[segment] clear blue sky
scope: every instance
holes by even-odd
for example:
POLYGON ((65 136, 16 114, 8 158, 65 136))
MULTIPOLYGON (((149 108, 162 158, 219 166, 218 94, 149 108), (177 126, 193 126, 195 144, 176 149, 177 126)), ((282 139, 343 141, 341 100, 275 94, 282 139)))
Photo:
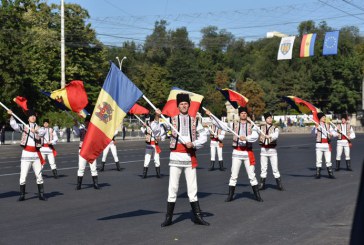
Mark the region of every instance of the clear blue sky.
MULTIPOLYGON (((364 27, 364 7, 363 0, 309 0, 305 1, 299 0, 223 0, 127 0, 65 0, 66 3, 77 3, 89 11, 90 17, 89 21, 96 30, 99 40, 108 45, 119 46, 126 40, 142 43, 147 35, 151 34, 156 20, 167 20, 169 29, 174 29, 180 27, 186 27, 190 35, 190 39, 197 44, 201 38, 200 29, 207 26, 213 25, 232 33, 237 38, 243 38, 248 41, 265 37, 268 31, 277 31, 292 35, 296 35, 298 24, 302 21, 311 19, 318 23, 323 20, 327 21, 328 25, 338 29, 344 26, 353 25, 359 27, 364 27)), ((60 0, 48 0, 48 2, 60 4, 60 0)), ((364 36, 364 30, 360 30, 360 34, 364 36)))

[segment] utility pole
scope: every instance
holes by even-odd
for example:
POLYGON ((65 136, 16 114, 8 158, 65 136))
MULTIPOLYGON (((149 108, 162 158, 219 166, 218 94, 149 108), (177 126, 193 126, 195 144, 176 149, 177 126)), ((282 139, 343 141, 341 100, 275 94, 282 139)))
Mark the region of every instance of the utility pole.
POLYGON ((65 86, 65 49, 65 39, 64 26, 65 28, 64 21, 64 0, 61 0, 61 88, 64 88, 65 86))

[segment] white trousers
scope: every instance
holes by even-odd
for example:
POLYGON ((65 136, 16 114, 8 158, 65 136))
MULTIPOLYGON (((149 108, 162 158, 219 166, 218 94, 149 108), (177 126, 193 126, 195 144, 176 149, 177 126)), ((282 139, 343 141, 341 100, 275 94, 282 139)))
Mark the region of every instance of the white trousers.
POLYGON ((102 162, 106 162, 107 155, 110 149, 111 151, 111 152, 113 156, 115 162, 118 162, 119 160, 117 154, 117 150, 115 145, 113 144, 109 144, 103 151, 102 162))
POLYGON ((197 177, 196 168, 188 167, 180 167, 170 166, 169 186, 168 189, 168 197, 167 201, 170 202, 176 202, 178 192, 179 184, 179 180, 182 172, 184 171, 187 185, 187 191, 189 199, 190 202, 194 202, 198 201, 197 194, 197 177))
POLYGON ((43 180, 41 170, 42 172, 42 167, 39 159, 32 161, 21 161, 21 165, 20 178, 19 183, 20 181, 20 185, 25 185, 27 176, 30 169, 32 167, 33 170, 35 175, 37 184, 43 184, 43 180))
POLYGON ((326 167, 328 167, 332 166, 331 159, 331 151, 330 153, 329 148, 316 148, 316 167, 322 167, 322 162, 323 162, 322 158, 324 154, 325 157, 326 165, 326 167))
POLYGON ((155 147, 155 145, 147 145, 146 151, 145 152, 144 167, 148 167, 151 160, 152 156, 154 156, 154 159, 155 167, 160 167, 160 154, 157 153, 155 147))
POLYGON ((82 177, 84 174, 87 163, 89 165, 91 173, 92 176, 96 176, 98 175, 97 170, 97 164, 96 160, 91 164, 88 163, 84 158, 79 155, 78 171, 77 175, 80 177, 82 177))
MULTIPOLYGON (((55 163, 55 159, 53 153, 41 153, 42 156, 45 161, 48 157, 48 161, 51 168, 53 170, 57 168, 55 163)), ((44 165, 43 166, 44 168, 44 165)))
POLYGON ((251 186, 254 186, 258 184, 258 182, 255 175, 255 166, 250 164, 249 158, 245 158, 241 159, 237 158, 232 158, 231 177, 230 176, 229 186, 236 186, 237 182, 238 176, 242 162, 244 161, 245 168, 250 182, 251 186))
POLYGON ((350 147, 348 146, 337 145, 337 151, 336 160, 340 161, 341 160, 341 156, 343 152, 344 149, 345 158, 346 160, 350 160, 350 147))
POLYGON ((215 161, 215 160, 216 150, 218 155, 218 160, 221 161, 223 161, 222 151, 222 147, 216 146, 210 146, 211 152, 210 150, 211 154, 211 161, 215 161))
POLYGON ((260 176, 261 178, 265 178, 267 177, 268 161, 270 161, 274 177, 275 178, 279 178, 280 176, 280 174, 278 168, 278 155, 276 149, 269 149, 261 148, 260 160, 261 166, 261 172, 260 176))

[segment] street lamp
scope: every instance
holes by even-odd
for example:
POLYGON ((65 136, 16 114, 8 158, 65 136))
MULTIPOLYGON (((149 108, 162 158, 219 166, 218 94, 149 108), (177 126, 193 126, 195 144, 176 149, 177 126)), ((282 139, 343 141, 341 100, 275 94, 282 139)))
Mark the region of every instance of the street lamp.
POLYGON ((127 58, 125 55, 121 60, 121 62, 118 56, 116 58, 118 61, 119 65, 119 69, 122 70, 122 66, 123 60, 127 59, 127 58))
POLYGON ((280 32, 274 31, 272 32, 267 32, 266 36, 267 38, 280 37, 286 37, 290 35, 288 35, 280 32))

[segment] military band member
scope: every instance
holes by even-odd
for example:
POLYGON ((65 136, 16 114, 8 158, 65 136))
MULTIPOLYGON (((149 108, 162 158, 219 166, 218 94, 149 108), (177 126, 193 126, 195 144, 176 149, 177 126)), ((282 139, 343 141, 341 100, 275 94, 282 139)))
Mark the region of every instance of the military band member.
POLYGON ((315 176, 318 180, 321 176, 322 162, 323 162, 322 157, 325 156, 326 165, 329 177, 330 178, 335 178, 333 173, 331 159, 331 148, 330 141, 331 143, 331 138, 336 135, 336 134, 334 130, 330 125, 331 124, 326 123, 326 117, 324 113, 320 112, 317 114, 319 121, 318 125, 317 122, 314 128, 313 126, 312 132, 316 137, 316 174, 315 176))
MULTIPOLYGON (((202 147, 207 140, 207 134, 202 125, 197 123, 197 119, 188 115, 188 110, 190 106, 190 99, 188 94, 177 94, 177 104, 180 114, 174 117, 171 117, 171 124, 177 129, 181 136, 179 136, 173 129, 170 141, 170 147, 171 151, 170 156, 170 169, 168 193, 167 206, 167 212, 165 220, 161 225, 162 227, 172 225, 172 219, 179 186, 179 180, 182 172, 184 172, 187 184, 187 192, 194 216, 194 223, 201 225, 210 225, 202 217, 198 199, 197 196, 197 174, 196 169, 197 165, 196 150, 202 147)), ((155 112, 161 114, 160 109, 155 112)))
POLYGON ((141 129, 141 130, 145 135, 146 147, 143 172, 142 178, 146 178, 150 161, 151 161, 152 156, 154 156, 154 160, 156 172, 156 177, 160 179, 160 156, 161 150, 159 146, 159 142, 165 140, 165 137, 166 133, 164 129, 159 121, 159 116, 157 113, 152 120, 150 124, 150 126, 145 123, 141 129))
POLYGON ((339 131, 337 137, 338 137, 337 141, 337 145, 336 166, 336 171, 340 171, 340 167, 341 157, 344 150, 347 169, 348 171, 352 171, 351 164, 350 156, 351 140, 356 138, 356 136, 352 126, 351 126, 349 121, 348 120, 348 115, 346 114, 342 114, 341 117, 341 123, 337 125, 337 127, 339 131))
POLYGON ((57 154, 56 149, 55 151, 54 145, 56 145, 58 138, 57 134, 53 129, 49 127, 49 120, 44 118, 43 123, 43 128, 45 132, 45 135, 41 138, 42 146, 40 150, 41 154, 45 161, 47 157, 54 177, 54 178, 58 179, 57 167, 55 162, 55 158, 57 154))
POLYGON ((223 166, 223 153, 222 155, 223 147, 223 140, 225 136, 225 131, 212 124, 209 128, 210 134, 210 140, 211 138, 210 146, 211 160, 210 171, 214 170, 214 168, 216 153, 217 152, 219 164, 219 168, 220 172, 225 170, 223 166))
POLYGON ((260 190, 265 190, 265 183, 267 175, 268 163, 270 161, 274 177, 276 181, 278 189, 282 191, 283 187, 281 181, 280 173, 278 167, 278 156, 276 148, 277 144, 277 140, 279 136, 279 129, 273 125, 273 118, 271 113, 267 112, 268 113, 264 113, 264 117, 266 124, 260 126, 259 143, 261 147, 260 160, 261 165, 260 184, 260 190))
MULTIPOLYGON (((36 182, 38 187, 38 192, 39 200, 45 201, 46 199, 44 196, 44 190, 42 174, 42 165, 44 161, 41 154, 39 150, 41 147, 41 138, 45 133, 44 129, 40 128, 36 123, 36 113, 32 110, 28 110, 26 114, 27 114, 29 123, 25 126, 22 124, 18 124, 12 116, 10 118, 10 126, 16 131, 22 133, 20 145, 23 147, 21 159, 20 172, 20 194, 19 201, 25 201, 25 195, 26 179, 29 171, 32 166, 36 178, 36 182)), ((8 110, 7 113, 11 116, 13 114, 11 110, 8 110)))
MULTIPOLYGON (((82 147, 83 141, 84 140, 91 117, 91 116, 88 115, 85 120, 85 125, 80 125, 82 126, 74 125, 73 129, 75 136, 79 136, 80 137, 79 150, 79 154, 80 152, 82 147)), ((87 160, 85 160, 80 154, 79 157, 78 168, 77 177, 78 175, 76 190, 80 190, 81 188, 83 178, 85 169, 87 164, 87 160)), ((89 164, 90 169, 93 181, 93 185, 94 189, 100 189, 98 184, 98 180, 97 163, 95 158, 94 162, 90 163, 89 164)))
MULTIPOLYGON (((252 187, 255 198, 257 201, 262 202, 263 201, 260 195, 258 182, 255 173, 255 159, 254 154, 252 150, 252 143, 256 141, 259 137, 258 128, 254 127, 252 124, 247 121, 248 117, 248 111, 246 107, 239 107, 238 111, 239 115, 239 123, 232 123, 232 129, 239 137, 234 134, 233 139, 233 143, 232 145, 234 149, 232 155, 232 160, 231 175, 229 183, 229 193, 227 199, 224 201, 229 202, 233 201, 233 198, 241 165, 244 164, 250 183, 252 187)), ((219 126, 217 121, 212 120, 213 123, 221 128, 224 126, 219 126)), ((211 116, 211 112, 207 111, 206 112, 207 115, 211 116)))
POLYGON ((115 162, 117 171, 121 171, 121 170, 117 153, 117 149, 115 144, 116 142, 115 137, 117 136, 118 132, 117 130, 114 135, 114 136, 111 141, 106 147, 103 151, 102 160, 102 166, 99 171, 104 171, 104 169, 108 152, 109 152, 110 149, 113 156, 115 162))

